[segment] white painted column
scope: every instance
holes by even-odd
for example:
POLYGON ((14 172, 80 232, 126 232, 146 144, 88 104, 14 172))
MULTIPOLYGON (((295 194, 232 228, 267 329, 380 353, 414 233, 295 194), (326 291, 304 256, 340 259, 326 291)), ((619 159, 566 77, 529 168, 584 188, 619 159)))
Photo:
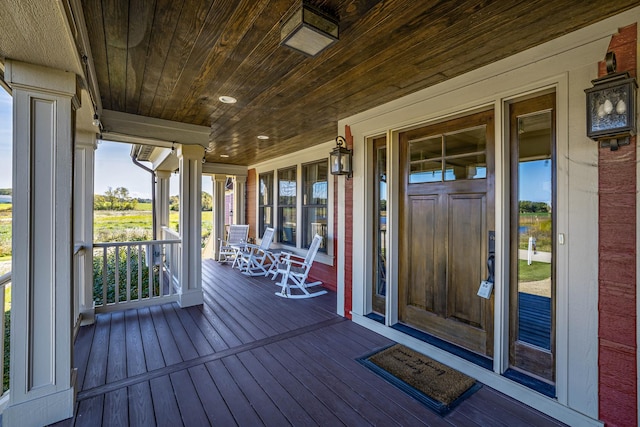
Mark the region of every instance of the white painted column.
POLYGON ((92 257, 93 231, 94 176, 95 166, 96 135, 92 132, 77 132, 75 144, 74 181, 74 245, 83 247, 75 258, 76 274, 74 281, 77 285, 77 299, 81 325, 86 325, 94 323, 93 284, 93 261, 92 257))
POLYGON ((247 176, 235 176, 234 179, 234 201, 233 199, 234 207, 233 214, 234 224, 247 224, 245 213, 246 195, 246 184, 247 176))
POLYGON ((155 189, 156 217, 156 233, 157 239, 163 239, 162 231, 162 227, 169 227, 169 217, 170 213, 169 209, 170 199, 170 183, 171 171, 157 170, 155 171, 156 179, 155 189))
POLYGON ((201 251, 201 200, 202 158, 204 154, 204 147, 197 145, 182 145, 178 150, 180 177, 180 211, 179 230, 182 242, 181 247, 181 260, 180 283, 181 289, 179 303, 180 307, 185 307, 202 304, 203 300, 201 277, 202 260, 201 251))
POLYGON ((39 426, 57 422, 73 415, 74 403, 75 372, 72 368, 72 258, 73 250, 72 229, 73 147, 75 110, 79 105, 75 74, 34 65, 5 60, 5 80, 12 87, 13 103, 13 233, 17 238, 13 238, 11 337, 11 369, 9 406, 4 410, 2 422, 6 426, 39 426))
POLYGON ((220 240, 225 238, 225 191, 226 175, 219 175, 212 175, 213 187, 213 224, 212 237, 214 240, 214 258, 218 260, 219 250, 219 244, 220 240))

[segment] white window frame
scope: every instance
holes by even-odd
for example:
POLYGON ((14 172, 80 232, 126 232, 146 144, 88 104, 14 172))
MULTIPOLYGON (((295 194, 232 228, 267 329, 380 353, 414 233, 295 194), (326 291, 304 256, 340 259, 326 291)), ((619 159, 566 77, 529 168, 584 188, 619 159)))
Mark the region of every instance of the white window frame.
MULTIPOLYGON (((297 172, 296 219, 296 246, 280 244, 277 240, 271 245, 273 249, 286 251, 304 256, 308 250, 302 246, 302 225, 303 198, 302 177, 303 165, 324 160, 328 161, 330 151, 336 146, 333 140, 292 154, 255 165, 250 165, 249 169, 256 169, 256 187, 259 183, 260 174, 274 171, 274 186, 273 223, 277 229, 278 219, 278 170, 296 167, 297 172)), ((314 261, 333 266, 335 261, 334 250, 334 201, 335 179, 329 172, 328 177, 327 212, 327 230, 326 253, 318 252, 314 261)), ((255 191, 256 195, 254 201, 256 208, 256 224, 259 224, 259 198, 259 191, 255 191)))

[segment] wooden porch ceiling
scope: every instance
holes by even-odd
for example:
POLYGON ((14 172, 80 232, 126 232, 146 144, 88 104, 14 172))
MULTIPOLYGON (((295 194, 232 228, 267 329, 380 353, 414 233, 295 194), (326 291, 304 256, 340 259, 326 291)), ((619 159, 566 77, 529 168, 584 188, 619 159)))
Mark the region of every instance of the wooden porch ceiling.
POLYGON ((333 139, 337 134, 336 124, 338 120, 443 81, 514 54, 638 5, 636 0, 598 2, 578 0, 466 0, 462 1, 368 0, 310 0, 315 5, 339 16, 340 40, 315 58, 309 58, 279 45, 280 20, 298 5, 301 0, 209 0, 205 1, 161 0, 82 0, 103 108, 116 111, 210 127, 211 153, 207 154, 207 161, 248 165, 333 139), (234 105, 219 103, 218 96, 233 96, 239 100, 234 105), (259 141, 257 135, 270 136, 269 141, 259 141))

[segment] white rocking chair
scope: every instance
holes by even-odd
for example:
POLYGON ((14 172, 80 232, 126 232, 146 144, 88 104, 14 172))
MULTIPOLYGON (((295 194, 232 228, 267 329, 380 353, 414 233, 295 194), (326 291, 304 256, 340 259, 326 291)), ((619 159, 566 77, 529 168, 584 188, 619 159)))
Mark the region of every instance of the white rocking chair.
POLYGON ((220 242, 218 256, 218 262, 222 263, 225 262, 233 261, 235 266, 236 260, 237 250, 246 244, 249 229, 249 225, 230 225, 226 240, 218 239, 220 242))
POLYGON ((274 229, 269 227, 265 229, 260 245, 247 244, 242 248, 237 251, 237 261, 239 269, 246 275, 253 276, 257 276, 259 275, 266 276, 268 272, 269 267, 276 261, 274 255, 270 252, 268 250, 273 240, 274 234, 274 229))
POLYGON ((310 283, 306 282, 315 257, 322 241, 322 236, 316 234, 313 239, 305 258, 300 257, 290 253, 281 253, 277 267, 273 273, 273 280, 278 274, 282 274, 281 281, 277 284, 281 287, 281 291, 275 293, 277 296, 295 299, 309 298, 321 295, 326 294, 327 290, 322 290, 315 292, 309 292, 308 288, 322 284, 322 282, 318 281, 310 283), (291 294, 291 287, 300 289, 303 294, 291 294))

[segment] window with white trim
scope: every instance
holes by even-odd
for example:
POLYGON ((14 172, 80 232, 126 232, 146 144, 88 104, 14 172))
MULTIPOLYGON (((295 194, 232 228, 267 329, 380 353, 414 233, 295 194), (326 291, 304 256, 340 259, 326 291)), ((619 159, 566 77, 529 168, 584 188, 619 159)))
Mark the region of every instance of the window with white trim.
POLYGON ((259 234, 261 237, 267 227, 273 227, 273 194, 274 174, 272 170, 271 172, 259 174, 258 185, 258 189, 259 195, 258 200, 259 230, 259 234))
POLYGON ((296 238, 297 234, 297 169, 296 166, 278 170, 278 228, 278 241, 283 244, 294 246, 297 244, 296 238))
POLYGON ((319 251, 326 252, 327 225, 328 185, 328 165, 326 160, 321 161, 308 164, 302 166, 302 233, 302 246, 308 248, 315 235, 318 234, 323 238, 319 251))

